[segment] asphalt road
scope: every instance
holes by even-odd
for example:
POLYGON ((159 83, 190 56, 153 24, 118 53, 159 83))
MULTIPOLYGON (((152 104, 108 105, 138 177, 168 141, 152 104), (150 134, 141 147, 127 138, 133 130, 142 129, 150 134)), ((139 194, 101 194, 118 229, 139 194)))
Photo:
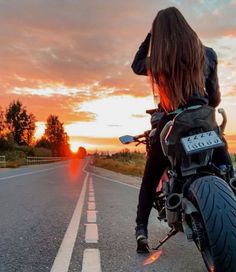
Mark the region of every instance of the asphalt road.
MULTIPOLYGON (((192 243, 187 242, 183 234, 178 234, 166 243, 160 251, 145 255, 136 254, 136 245, 134 237, 135 217, 139 183, 139 179, 129 178, 118 174, 111 174, 107 171, 99 170, 88 165, 86 160, 76 160, 66 162, 20 168, 15 170, 0 169, 0 272, 35 272, 40 271, 63 272, 101 272, 122 271, 126 272, 141 271, 170 271, 174 272, 181 271, 202 272, 206 270, 200 255, 192 243)), ((156 219, 156 215, 153 211, 150 218, 149 235, 150 246, 154 247, 159 239, 163 238, 168 231, 168 227, 156 219)))

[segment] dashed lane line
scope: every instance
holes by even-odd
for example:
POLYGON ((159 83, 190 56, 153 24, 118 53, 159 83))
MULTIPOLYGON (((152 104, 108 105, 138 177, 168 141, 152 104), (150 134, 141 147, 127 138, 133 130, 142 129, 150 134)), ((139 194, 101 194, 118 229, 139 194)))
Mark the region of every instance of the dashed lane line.
POLYGON ((81 216, 83 208, 86 190, 88 177, 89 174, 87 172, 84 182, 77 204, 70 222, 57 255, 54 261, 53 265, 51 269, 51 272, 67 272, 69 268, 71 258, 74 246, 78 231, 80 223, 81 216))
POLYGON ((88 202, 88 210, 96 210, 96 203, 94 202, 88 202))
POLYGON ((103 271, 101 269, 100 252, 98 249, 85 249, 83 255, 82 272, 99 272, 103 271))
POLYGON ((93 196, 89 196, 89 202, 95 202, 95 197, 93 196))
MULTIPOLYGON (((87 217, 87 221, 85 235, 85 240, 87 244, 91 243, 94 244, 98 243, 98 227, 96 222, 97 220, 97 215, 95 198, 95 194, 93 186, 93 180, 94 179, 90 178, 89 183, 88 204, 87 217)), ((84 251, 83 255, 82 272, 102 272, 101 265, 101 261, 100 252, 98 248, 86 248, 84 251)))
POLYGON ((90 223, 96 223, 97 217, 96 213, 98 212, 94 210, 88 210, 87 213, 87 222, 90 223))
POLYGON ((85 239, 86 243, 98 243, 98 229, 97 224, 93 223, 88 223, 90 224, 86 224, 86 226, 85 239))

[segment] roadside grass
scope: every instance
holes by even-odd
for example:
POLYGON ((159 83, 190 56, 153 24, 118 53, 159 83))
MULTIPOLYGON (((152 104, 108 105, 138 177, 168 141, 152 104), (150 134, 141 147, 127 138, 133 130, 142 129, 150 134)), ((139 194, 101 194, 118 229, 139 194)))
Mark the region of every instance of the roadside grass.
POLYGON ((236 153, 232 154, 230 154, 234 167, 235 169, 236 167, 236 153))
MULTIPOLYGON (((137 176, 142 176, 143 174, 145 165, 146 157, 144 153, 136 152, 131 152, 127 149, 124 150, 120 152, 119 152, 112 155, 108 155, 100 154, 102 155, 95 154, 94 159, 92 164, 95 166, 110 170, 116 172, 128 175, 137 176)), ((234 168, 236 168, 236 154, 231 154, 231 158, 234 165, 234 168)))
POLYGON ((34 148, 23 146, 19 146, 13 150, 4 151, 0 152, 0 156, 5 156, 6 158, 6 167, 9 168, 16 168, 27 164, 27 156, 34 156, 48 157, 52 156, 52 155, 51 151, 45 148, 34 148))
POLYGON ((93 165, 99 167, 107 169, 112 171, 117 172, 128 175, 135 176, 142 176, 143 174, 144 169, 145 165, 145 155, 144 153, 136 152, 132 152, 132 153, 127 149, 123 150, 123 151, 116 153, 112 155, 97 155, 95 154, 93 162, 93 165))

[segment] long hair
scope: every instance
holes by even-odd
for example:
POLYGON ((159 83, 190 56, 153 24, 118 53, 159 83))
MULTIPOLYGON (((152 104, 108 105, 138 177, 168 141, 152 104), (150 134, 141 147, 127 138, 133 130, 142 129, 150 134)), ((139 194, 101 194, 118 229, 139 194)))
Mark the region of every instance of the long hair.
POLYGON ((180 106, 185 104, 189 98, 196 92, 201 95, 205 95, 204 80, 204 48, 200 40, 197 35, 189 25, 178 9, 174 7, 170 7, 159 11, 153 22, 150 53, 150 60, 148 66, 152 84, 153 93, 158 90, 161 106, 167 111, 171 111, 176 109, 180 106))

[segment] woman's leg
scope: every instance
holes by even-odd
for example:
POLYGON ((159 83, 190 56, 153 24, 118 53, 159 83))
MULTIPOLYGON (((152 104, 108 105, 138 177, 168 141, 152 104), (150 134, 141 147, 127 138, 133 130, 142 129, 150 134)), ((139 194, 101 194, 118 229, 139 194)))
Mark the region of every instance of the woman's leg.
POLYGON ((141 186, 139 194, 139 197, 137 209, 137 214, 136 221, 137 225, 143 225, 147 229, 149 215, 152 208, 153 203, 155 195, 156 188, 158 185, 161 177, 165 170, 169 164, 167 157, 163 153, 160 141, 160 133, 167 122, 173 119, 175 115, 164 115, 157 125, 155 139, 151 146, 147 159, 143 177, 141 186))
POLYGON ((142 224, 146 229, 148 224, 148 220, 153 203, 157 186, 164 171, 168 165, 168 159, 164 155, 162 151, 161 145, 159 139, 152 147, 148 155, 147 159, 143 178, 139 194, 139 199, 137 209, 137 214, 136 221, 137 225, 142 224))
POLYGON ((154 144, 149 152, 148 157, 146 163, 144 174, 139 194, 139 199, 137 209, 137 213, 136 222, 137 224, 136 229, 137 251, 139 253, 149 253, 149 247, 147 241, 148 235, 147 228, 149 216, 151 211, 154 199, 157 186, 164 171, 167 167, 169 165, 168 160, 164 155, 161 146, 159 138, 158 141, 154 144))
POLYGON ((151 146, 147 159, 139 195, 137 210, 137 214, 136 221, 137 225, 136 228, 137 250, 138 253, 143 253, 148 252, 147 236, 147 228, 149 216, 153 205, 156 189, 159 183, 160 179, 163 174, 165 169, 169 166, 169 161, 164 155, 162 149, 160 141, 160 133, 165 125, 169 120, 173 119, 174 115, 165 115, 159 122, 157 127, 155 139, 151 146))

